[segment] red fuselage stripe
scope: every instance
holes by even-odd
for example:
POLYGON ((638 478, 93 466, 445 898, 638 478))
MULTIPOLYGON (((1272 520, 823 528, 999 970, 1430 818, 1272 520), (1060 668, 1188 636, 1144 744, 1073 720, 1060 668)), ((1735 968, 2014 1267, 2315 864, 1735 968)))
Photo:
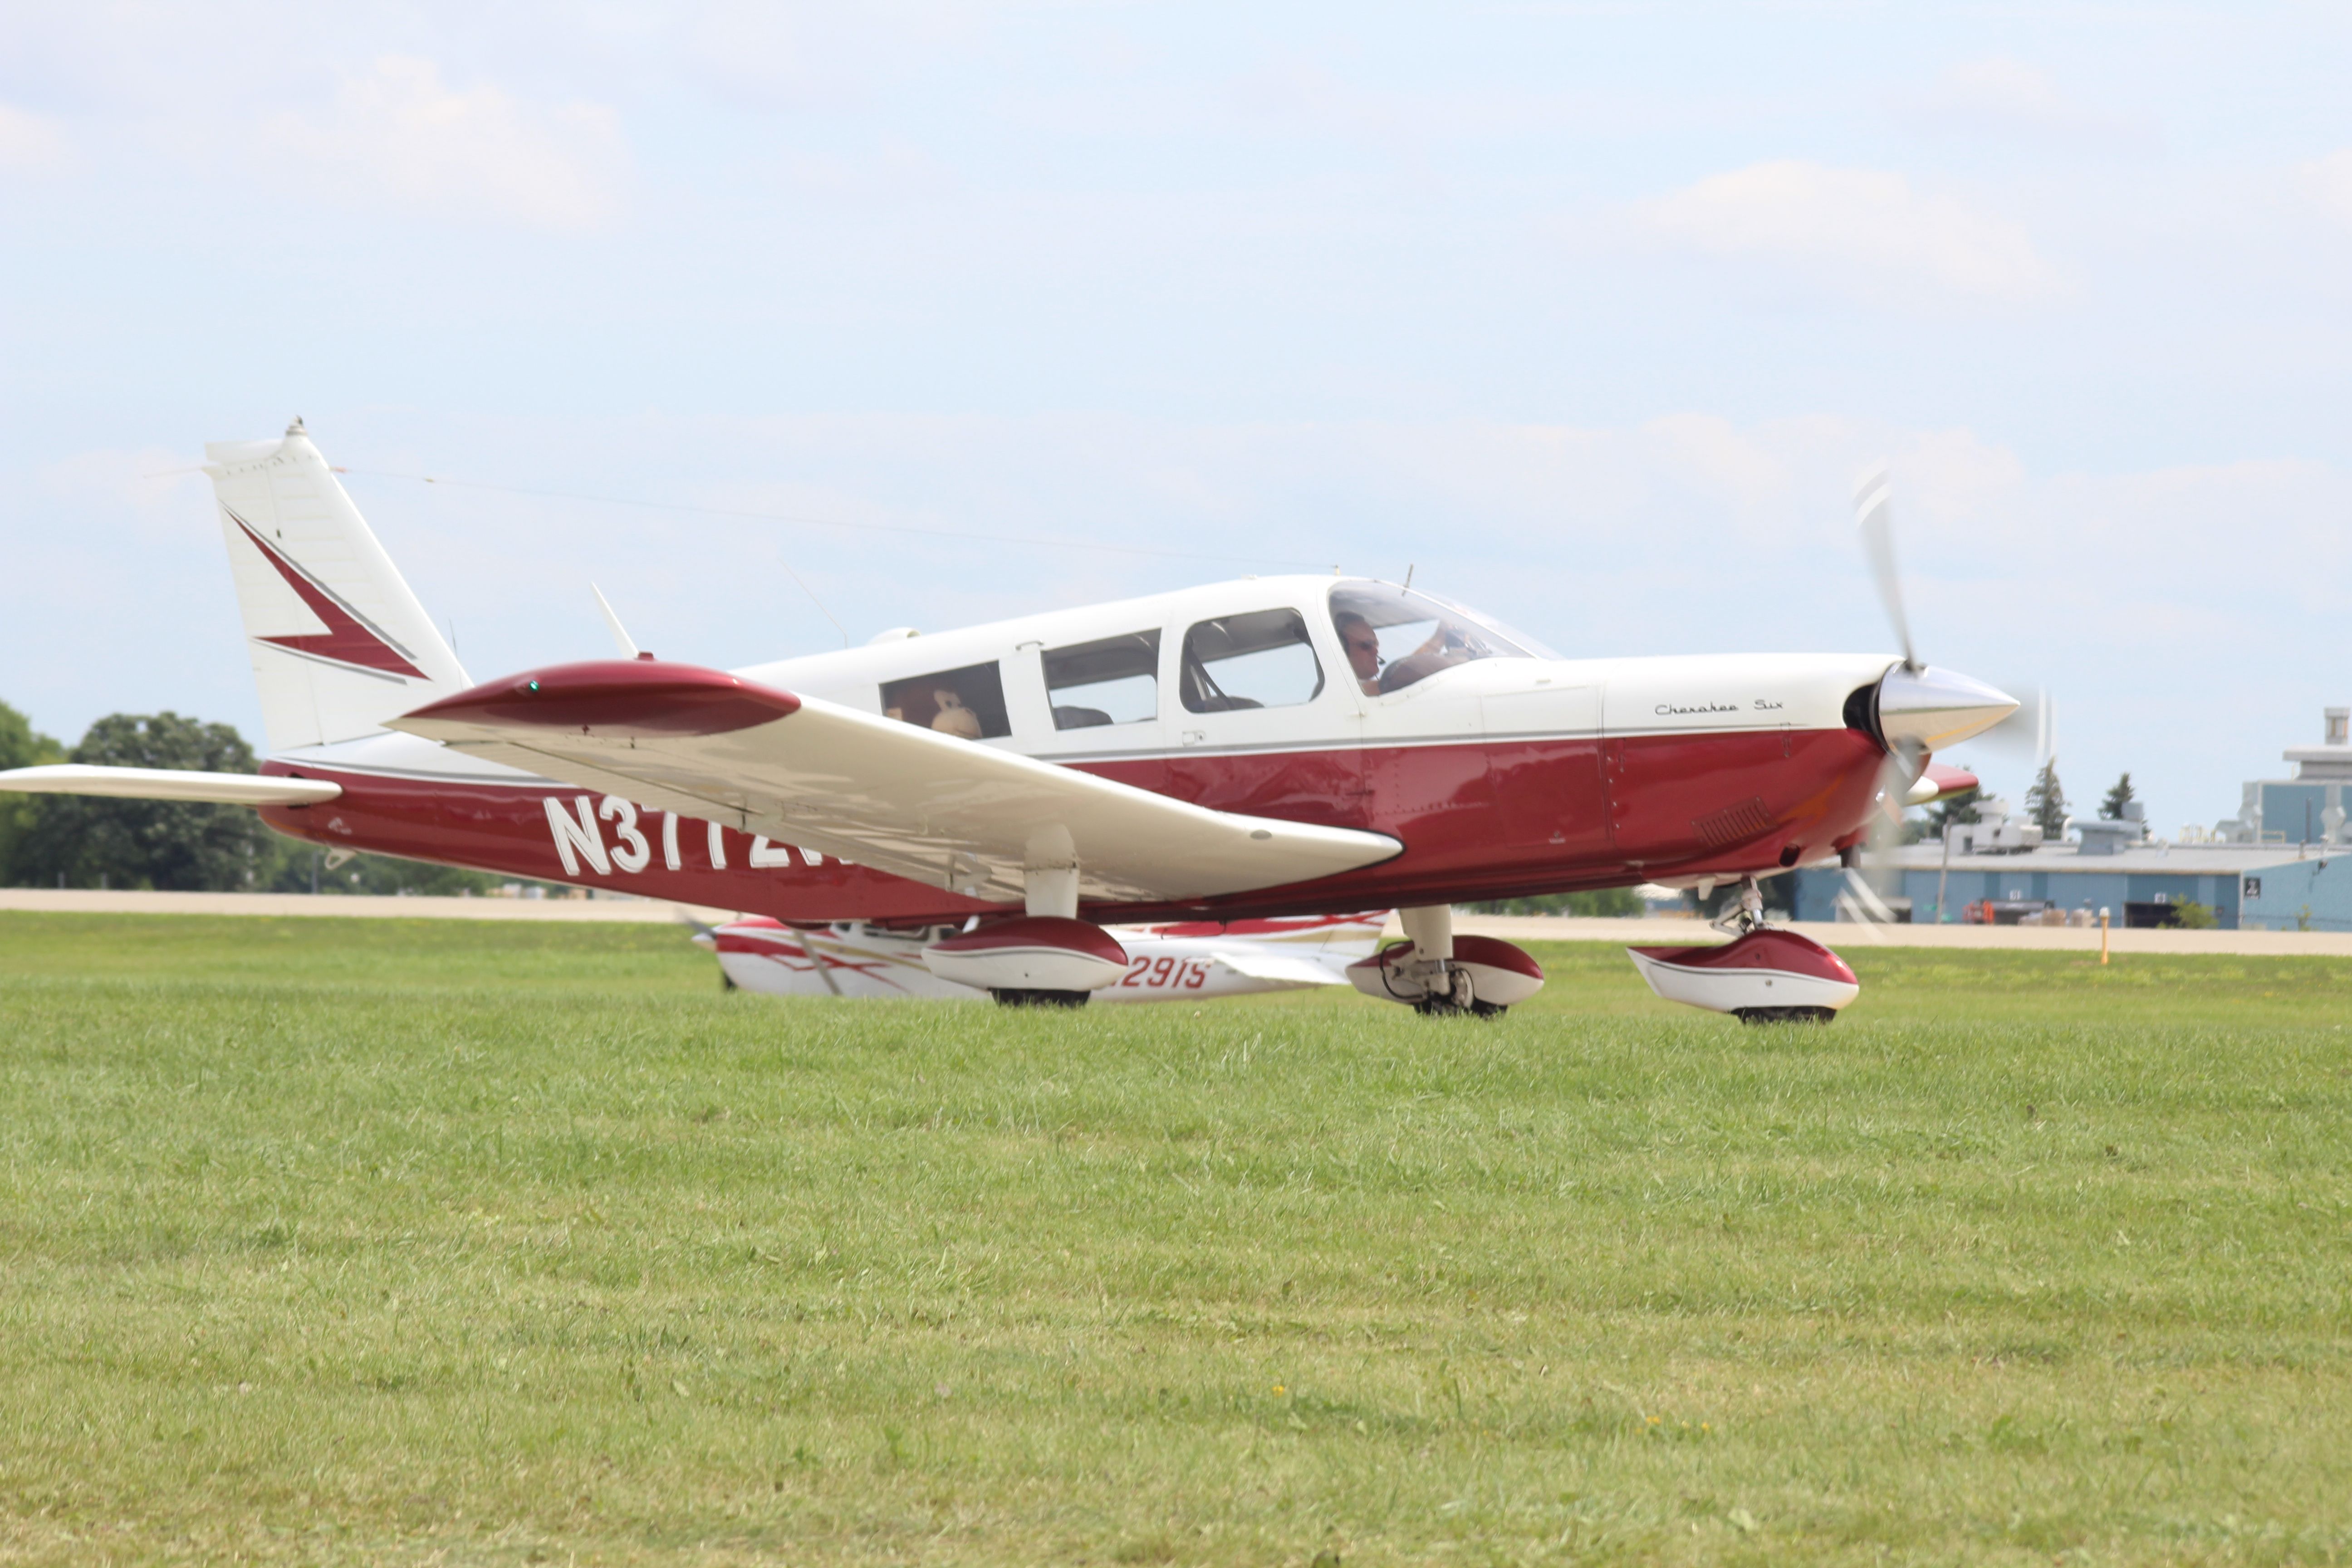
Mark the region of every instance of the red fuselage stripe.
MULTIPOLYGON (((1407 846, 1394 859, 1318 881, 1181 903, 1087 906, 1087 916, 1108 922, 1269 918, 1533 895, 1672 877, 1731 877, 1817 858, 1858 838, 1872 809, 1883 752, 1864 734, 1837 730, 1433 745, 1203 757, 1190 755, 1097 764, 1088 770, 1213 808, 1391 833, 1407 846)), ((853 919, 894 925, 955 922, 995 906, 835 859, 752 868, 749 836, 720 830, 722 869, 712 867, 706 827, 685 820, 665 835, 661 816, 562 785, 453 782, 304 768, 299 776, 331 779, 346 792, 331 804, 261 808, 272 827, 317 843, 724 908, 802 923, 853 919), (565 873, 551 830, 550 800, 573 820, 593 822, 612 853, 613 869, 565 873), (664 846, 676 843, 680 866, 669 869, 664 846)), ((263 771, 283 777, 298 771, 275 762, 263 771)))

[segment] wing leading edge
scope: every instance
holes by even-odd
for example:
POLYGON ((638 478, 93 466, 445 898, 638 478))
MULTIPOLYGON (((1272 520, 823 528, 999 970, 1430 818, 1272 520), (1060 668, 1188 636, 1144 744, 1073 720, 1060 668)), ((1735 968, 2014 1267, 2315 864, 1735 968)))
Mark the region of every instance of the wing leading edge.
POLYGON ((0 792, 58 794, 161 801, 247 805, 310 805, 335 799, 342 794, 341 785, 326 781, 205 772, 80 764, 49 764, 0 772, 0 792))
POLYGON ((1102 901, 1180 901, 1314 880, 1392 858, 1402 845, 1384 835, 1214 811, 1066 768, 817 700, 762 687, 722 671, 643 658, 550 667, 478 687, 392 721, 391 727, 558 780, 751 832, 971 897, 1012 902, 1024 898, 1024 870, 1077 866, 1081 897, 1102 901))

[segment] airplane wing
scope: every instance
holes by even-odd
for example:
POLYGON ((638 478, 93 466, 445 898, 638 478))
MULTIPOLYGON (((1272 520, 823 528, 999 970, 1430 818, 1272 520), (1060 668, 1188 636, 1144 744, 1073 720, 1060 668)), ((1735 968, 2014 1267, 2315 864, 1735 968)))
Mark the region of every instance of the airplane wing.
POLYGON ((56 764, 0 771, 0 792, 76 795, 152 800, 247 805, 251 805, 314 804, 336 798, 343 792, 332 782, 195 771, 70 764, 56 764))
POLYGON ((1016 902, 1024 897, 1024 868, 1078 867, 1082 898, 1126 901, 1185 900, 1309 880, 1390 858, 1402 847, 1385 835, 1213 811, 1070 769, 826 701, 765 688, 720 671, 643 658, 553 667, 481 686, 390 721, 392 727, 572 784, 755 833, 976 898, 1016 902))
POLYGON ((1327 966, 1302 957, 1241 947, 1220 947, 1213 953, 1216 962, 1247 978, 1299 985, 1348 985, 1351 984, 1345 975, 1327 966))

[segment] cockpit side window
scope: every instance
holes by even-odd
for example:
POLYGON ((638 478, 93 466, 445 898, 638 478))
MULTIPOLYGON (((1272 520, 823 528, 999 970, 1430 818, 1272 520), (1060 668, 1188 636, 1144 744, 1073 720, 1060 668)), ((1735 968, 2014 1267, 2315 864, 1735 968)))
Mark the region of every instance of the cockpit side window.
POLYGON ((997 664, 993 661, 886 683, 879 689, 884 716, 968 740, 1003 738, 1012 733, 997 664))
POLYGON ((1194 624, 1185 633, 1180 673, 1181 696, 1185 710, 1197 713, 1300 705, 1321 694, 1324 676, 1312 647, 1304 617, 1296 610, 1284 608, 1249 613, 1194 624))
POLYGON ((1484 658, 1539 657, 1532 647, 1479 616, 1434 597, 1385 584, 1359 582, 1334 586, 1329 596, 1332 621, 1348 659, 1350 678, 1366 696, 1376 696, 1401 690, 1446 668, 1484 658))
POLYGON ((1157 717, 1157 681, 1161 633, 1155 629, 1047 651, 1041 658, 1055 728, 1058 731, 1147 721, 1157 717))

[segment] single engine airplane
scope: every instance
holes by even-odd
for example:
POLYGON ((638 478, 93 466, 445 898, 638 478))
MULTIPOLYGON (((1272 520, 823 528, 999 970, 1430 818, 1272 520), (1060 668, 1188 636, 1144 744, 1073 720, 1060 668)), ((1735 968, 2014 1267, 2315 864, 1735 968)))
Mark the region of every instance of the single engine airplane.
POLYGON ((1742 889, 1739 941, 1665 959, 1682 999, 1753 1016, 1827 1016, 1853 978, 1833 953, 1791 932, 1762 929, 1755 879, 1805 864, 1853 858, 1877 815, 1973 784, 1930 754, 1995 725, 2018 705, 1994 688, 1912 657, 1886 539, 1884 484, 1864 499, 1864 525, 1903 653, 1562 659, 1528 637, 1424 591, 1360 577, 1271 576, 1034 615, 946 633, 887 632, 866 646, 728 671, 655 658, 614 628, 626 657, 546 666, 478 684, 464 671, 298 419, 282 437, 205 448, 263 710, 268 753, 258 776, 63 766, 0 773, 0 788, 250 804, 278 831, 314 843, 731 909, 784 922, 935 931, 921 954, 930 974, 1013 1004, 1075 1005, 1124 980, 1130 957, 1108 925, 1277 920, 1395 906, 1407 940, 1350 967, 1358 989, 1431 1013, 1496 1013, 1540 986, 1541 969, 1511 943, 1453 933, 1453 903, 1649 883, 1742 889), (1774 992, 1780 975, 1825 983, 1774 992))

